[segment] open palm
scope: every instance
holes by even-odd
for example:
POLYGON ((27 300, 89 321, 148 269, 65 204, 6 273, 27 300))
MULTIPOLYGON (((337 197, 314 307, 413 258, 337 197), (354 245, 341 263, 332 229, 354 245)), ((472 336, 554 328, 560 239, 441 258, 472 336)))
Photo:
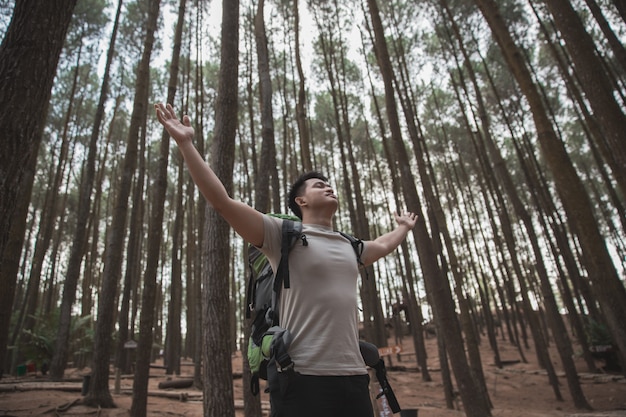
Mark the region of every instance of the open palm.
POLYGON ((177 117, 173 108, 170 104, 165 105, 161 103, 155 105, 156 114, 159 121, 164 127, 170 135, 179 145, 185 142, 192 141, 194 134, 194 130, 191 124, 190 118, 186 115, 183 116, 182 122, 177 117))

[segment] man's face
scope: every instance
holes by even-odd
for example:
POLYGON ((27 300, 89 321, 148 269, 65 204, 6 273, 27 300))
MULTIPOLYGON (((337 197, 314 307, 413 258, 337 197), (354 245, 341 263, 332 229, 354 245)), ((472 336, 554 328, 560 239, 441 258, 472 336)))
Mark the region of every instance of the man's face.
POLYGON ((305 190, 303 196, 308 205, 313 207, 331 205, 336 208, 338 204, 338 199, 333 189, 327 182, 317 178, 310 178, 305 183, 305 190))

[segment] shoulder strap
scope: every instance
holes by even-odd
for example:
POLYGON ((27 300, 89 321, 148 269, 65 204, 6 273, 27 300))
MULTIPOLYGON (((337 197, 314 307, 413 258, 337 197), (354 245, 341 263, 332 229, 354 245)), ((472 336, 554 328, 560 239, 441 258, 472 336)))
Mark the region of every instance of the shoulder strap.
POLYGON ((274 284, 274 291, 279 293, 282 285, 286 288, 290 288, 289 270, 288 265, 289 251, 300 237, 302 230, 302 223, 294 221, 288 219, 284 219, 282 225, 281 257, 276 273, 274 284))
POLYGON ((339 233, 351 243, 357 259, 357 264, 365 270, 366 278, 367 279, 370 277, 361 258, 364 248, 364 242, 360 239, 346 233, 340 231, 339 233))

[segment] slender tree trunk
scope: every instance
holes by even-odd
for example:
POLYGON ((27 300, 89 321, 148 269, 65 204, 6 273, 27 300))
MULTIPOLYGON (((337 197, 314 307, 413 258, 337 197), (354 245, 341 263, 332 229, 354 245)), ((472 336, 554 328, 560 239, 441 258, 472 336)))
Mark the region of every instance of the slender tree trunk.
POLYGON ((387 115, 394 149, 401 175, 404 193, 408 207, 419 215, 413 234, 417 245, 425 280, 429 282, 432 298, 433 307, 437 312, 441 331, 440 335, 444 337, 466 413, 469 417, 485 417, 491 415, 489 407, 480 394, 480 390, 472 378, 465 354, 463 342, 448 282, 442 275, 436 262, 436 257, 421 209, 421 205, 411 172, 407 153, 402 140, 401 131, 397 113, 393 83, 393 71, 391 66, 383 29, 376 0, 367 0, 375 36, 375 40, 377 59, 384 82, 387 115))
POLYGON ((610 24, 605 17, 596 0, 585 0, 585 2, 592 13, 607 41, 622 71, 626 71, 626 49, 613 30, 610 24))
POLYGON ((298 87, 296 107, 296 117, 298 124, 300 144, 300 150, 303 169, 307 172, 312 170, 310 144, 310 136, 307 109, 306 93, 305 86, 305 77, 301 60, 300 43, 300 21, 299 4, 300 0, 293 0, 294 18, 294 29, 295 37, 294 42, 296 66, 298 74, 298 87))
POLYGON ((69 93, 69 100, 68 107, 65 113, 65 117, 56 169, 46 193, 46 197, 40 220, 40 227, 35 246, 35 252, 32 259, 26 303, 26 314, 23 326, 24 329, 33 329, 35 325, 35 319, 40 302, 39 291, 43 264, 51 242, 58 212, 58 199, 70 147, 69 126, 72 115, 77 87, 79 71, 81 62, 80 58, 82 48, 78 49, 72 84, 69 93))
MULTIPOLYGON (((593 284, 592 288, 601 305, 615 343, 618 347, 622 357, 622 363, 626 363, 626 329, 621 322, 626 315, 626 290, 620 280, 603 238, 598 228, 588 196, 583 187, 581 181, 566 152, 562 142, 558 140, 548 117, 541 97, 519 50, 515 44, 499 12, 496 2, 492 0, 475 0, 490 26, 511 70, 518 82, 531 108, 540 145, 544 156, 551 170, 562 202, 569 221, 578 238, 583 250, 585 267, 593 284)), ((619 146, 614 141, 613 146, 619 146)))
POLYGON ((171 255, 172 267, 170 289, 170 299, 168 307, 165 358, 166 374, 173 374, 180 375, 180 364, 182 340, 181 329, 182 297, 182 247, 181 243, 182 239, 182 229, 184 220, 183 201, 183 181, 184 183, 182 158, 179 157, 177 163, 179 172, 174 224, 172 230, 172 246, 171 255))
MULTIPOLYGON (((218 416, 234 417, 235 413, 234 408, 230 341, 223 336, 229 332, 232 315, 230 311, 229 294, 230 226, 210 207, 207 211, 207 236, 212 237, 204 241, 202 324, 204 344, 203 355, 203 376, 205 383, 203 391, 204 417, 218 416)), ((232 192, 235 139, 237 124, 238 94, 238 84, 239 0, 222 0, 221 63, 216 108, 215 131, 210 160, 210 164, 224 185, 228 193, 232 192)))
MULTIPOLYGON (((202 373, 203 351, 202 304, 202 275, 203 271, 202 250, 204 246, 204 235, 206 219, 206 200, 203 198, 199 198, 196 209, 197 227, 195 233, 196 239, 195 256, 194 260, 196 267, 194 270, 193 283, 192 292, 193 290, 192 300, 194 308, 194 326, 196 331, 194 335, 193 355, 194 359, 194 386, 199 389, 203 389, 202 373)), ((195 106, 196 134, 199 139, 196 144, 198 151, 201 155, 205 155, 204 128, 202 118, 205 113, 204 106, 204 72, 201 66, 196 66, 195 89, 198 93, 195 99, 195 106)), ((196 31, 196 42, 197 46, 196 53, 199 62, 201 62, 202 50, 201 45, 203 45, 201 31, 196 31)), ((202 20, 202 7, 198 7, 196 15, 196 26, 200 28, 202 20)), ((199 195, 198 191, 194 194, 199 195)))
MULTIPOLYGON (((412 337, 416 354, 416 360, 419 366, 422 376, 422 381, 430 381, 432 379, 428 370, 425 344, 424 340, 423 317, 421 311, 421 307, 418 303, 418 294, 414 287, 414 282, 410 268, 413 263, 408 261, 410 257, 408 246, 405 240, 401 246, 406 265, 407 275, 406 279, 409 289, 407 296, 408 306, 408 314, 412 329, 412 337)), ((370 82, 370 88, 372 92, 374 107, 383 144, 384 153, 388 163, 391 174, 392 185, 391 188, 396 200, 396 207, 401 207, 400 194, 399 189, 397 169, 394 162, 395 158, 389 142, 386 138, 385 124, 382 117, 382 113, 373 86, 368 65, 368 78, 370 82)), ((370 27, 367 28, 373 43, 373 38, 370 27)), ((367 13, 364 7, 363 12, 367 13)), ((425 281, 425 286, 429 285, 425 281)))
MULTIPOLYGON (((159 12, 159 0, 151 0, 141 61, 138 66, 133 107, 127 141, 126 153, 124 157, 121 176, 117 196, 115 200, 112 223, 108 234, 102 285, 99 297, 97 323, 95 335, 94 354, 91 379, 88 394, 84 399, 84 403, 91 406, 99 406, 105 408, 110 408, 115 406, 109 390, 109 362, 114 321, 115 306, 120 278, 128 209, 128 203, 132 182, 132 178, 136 170, 138 155, 138 143, 141 127, 145 125, 150 78, 149 73, 150 59, 154 42, 154 35, 159 12)), ((138 417, 141 414, 132 414, 138 417)))
POLYGON ((546 0, 545 2, 554 18, 554 22, 564 40, 568 51, 571 57, 582 88, 605 136, 612 158, 608 161, 622 189, 622 193, 626 193, 626 146, 624 146, 624 133, 626 129, 626 115, 615 98, 612 84, 607 75, 601 58, 597 56, 594 41, 584 27, 582 21, 570 3, 558 0, 546 0))
POLYGON ((259 175, 255 178, 255 195, 259 195, 260 197, 267 196, 267 198, 256 199, 255 205, 258 210, 264 213, 270 211, 269 187, 272 171, 271 166, 276 167, 276 154, 274 134, 274 128, 272 104, 273 93, 269 62, 269 56, 264 19, 264 0, 259 0, 257 10, 254 19, 254 31, 255 35, 260 87, 259 87, 261 118, 261 134, 262 140, 260 158, 260 163, 264 165, 267 170, 262 170, 259 175))
POLYGON ((71 311, 75 298, 87 237, 87 225, 91 208, 91 196, 95 174, 95 162, 101 123, 104 115, 104 108, 108 95, 108 86, 111 66, 117 34, 117 29, 121 12, 122 0, 119 0, 107 55, 107 59, 102 80, 99 100, 91 133, 86 164, 82 172, 79 196, 78 211, 76 215, 76 223, 63 291, 63 296, 60 309, 59 328, 57 334, 55 353, 51 363, 50 374, 52 379, 61 379, 67 363, 67 353, 71 316, 71 311))
MULTIPOLYGON (((157 295, 162 294, 157 287, 157 277, 162 246, 163 234, 164 203, 167 189, 167 170, 169 161, 170 135, 163 129, 160 143, 157 172, 152 185, 152 204, 148 232, 146 265, 143 281, 139 335, 137 349, 137 356, 133 386, 133 399, 131 409, 131 414, 136 417, 144 417, 147 413, 147 398, 150 367, 152 356, 154 340, 160 340, 152 334, 156 324, 155 313, 159 311, 157 295)), ((167 103, 173 103, 176 95, 185 11, 186 0, 180 0, 171 61, 169 69, 169 78, 166 99, 167 103)), ((151 0, 150 17, 159 15, 160 0, 151 0)))

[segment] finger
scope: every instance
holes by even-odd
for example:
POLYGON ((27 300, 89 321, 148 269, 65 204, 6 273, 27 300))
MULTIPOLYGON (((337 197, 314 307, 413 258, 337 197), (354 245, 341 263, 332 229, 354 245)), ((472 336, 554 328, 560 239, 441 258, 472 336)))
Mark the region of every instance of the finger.
POLYGON ((160 121, 158 122, 163 122, 164 120, 164 112, 163 105, 161 104, 155 104, 155 110, 157 118, 160 121))
POLYGON ((171 118, 177 119, 176 113, 172 105, 168 103, 166 107, 168 113, 171 118))

